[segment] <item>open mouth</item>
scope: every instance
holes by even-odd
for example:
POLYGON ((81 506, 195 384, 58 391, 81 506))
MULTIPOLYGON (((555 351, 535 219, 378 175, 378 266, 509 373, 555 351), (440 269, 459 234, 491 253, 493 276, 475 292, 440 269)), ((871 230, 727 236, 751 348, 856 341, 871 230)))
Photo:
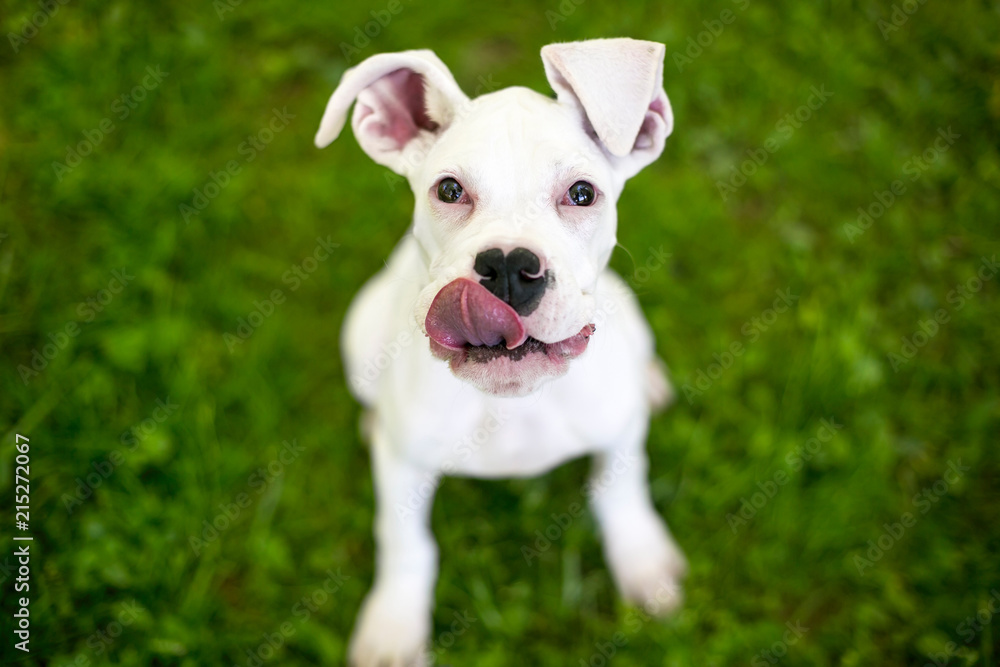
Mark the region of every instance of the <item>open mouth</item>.
POLYGON ((567 372, 569 361, 583 353, 596 329, 595 324, 587 324, 576 334, 561 341, 546 343, 527 335, 521 318, 510 306, 476 282, 462 278, 445 285, 436 295, 426 316, 425 325, 432 354, 439 359, 446 360, 455 375, 493 393, 513 395, 530 391, 541 379, 557 377, 567 372))
POLYGON ((472 345, 467 343, 457 349, 445 346, 432 339, 431 344, 432 353, 438 358, 459 364, 467 362, 478 363, 488 363, 495 360, 502 359, 518 363, 530 355, 540 355, 555 363, 565 362, 582 354, 586 349, 590 338, 596 331, 595 324, 588 324, 576 335, 555 343, 545 343, 529 336, 518 347, 508 348, 505 341, 492 345, 472 345))

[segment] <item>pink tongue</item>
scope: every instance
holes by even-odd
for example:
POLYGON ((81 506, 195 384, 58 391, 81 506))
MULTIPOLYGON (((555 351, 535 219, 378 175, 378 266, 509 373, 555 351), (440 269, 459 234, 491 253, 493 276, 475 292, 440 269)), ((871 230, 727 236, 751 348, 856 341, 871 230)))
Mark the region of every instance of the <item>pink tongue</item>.
POLYGON ((443 287, 434 298, 425 321, 426 330, 431 339, 444 347, 455 350, 462 349, 466 344, 474 346, 493 346, 504 340, 508 349, 513 349, 524 343, 527 337, 519 316, 508 304, 500 300, 479 283, 461 277, 443 287))

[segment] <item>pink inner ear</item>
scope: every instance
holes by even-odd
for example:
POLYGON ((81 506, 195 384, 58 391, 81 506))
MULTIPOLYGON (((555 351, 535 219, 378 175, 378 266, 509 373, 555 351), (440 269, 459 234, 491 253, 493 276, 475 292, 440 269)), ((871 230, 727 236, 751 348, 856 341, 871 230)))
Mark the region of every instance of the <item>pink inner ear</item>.
POLYGON ((427 115, 426 109, 423 77, 410 69, 399 69, 387 75, 369 87, 366 91, 365 109, 361 110, 359 120, 364 121, 367 130, 394 143, 396 149, 400 149, 416 136, 421 129, 434 131, 438 126, 427 115))
POLYGON ((425 92, 425 83, 422 76, 410 70, 400 70, 406 77, 403 86, 403 96, 406 101, 406 105, 410 110, 415 123, 417 127, 432 131, 437 129, 438 125, 427 115, 425 92))
POLYGON ((658 125, 663 125, 662 114, 662 110, 656 111, 651 104, 651 111, 647 112, 635 142, 633 150, 640 149, 647 149, 653 147, 653 135, 658 125))
POLYGON ((665 98, 662 95, 655 98, 650 104, 641 126, 632 150, 653 148, 655 143, 654 137, 658 132, 662 132, 666 126, 667 106, 665 98))
POLYGON ((665 102, 664 98, 659 96, 653 100, 648 109, 662 117, 665 115, 665 102))

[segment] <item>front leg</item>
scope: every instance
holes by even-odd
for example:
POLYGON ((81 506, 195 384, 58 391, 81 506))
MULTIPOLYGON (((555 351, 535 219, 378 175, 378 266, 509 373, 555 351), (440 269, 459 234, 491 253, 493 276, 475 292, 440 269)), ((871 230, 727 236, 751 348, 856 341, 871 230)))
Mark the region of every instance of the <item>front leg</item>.
POLYGON ((350 643, 350 663, 356 667, 382 666, 407 667, 424 665, 432 618, 433 592, 437 574, 437 548, 429 527, 429 516, 438 479, 435 473, 412 465, 396 455, 377 427, 373 431, 371 448, 376 498, 376 567, 374 584, 362 606, 350 643))
POLYGON ((587 493, 602 532, 605 555, 619 591, 626 600, 644 607, 649 614, 663 615, 677 609, 682 599, 681 581, 687 569, 685 558, 652 505, 647 482, 648 461, 645 450, 646 423, 643 419, 632 431, 615 446, 596 454, 587 493))

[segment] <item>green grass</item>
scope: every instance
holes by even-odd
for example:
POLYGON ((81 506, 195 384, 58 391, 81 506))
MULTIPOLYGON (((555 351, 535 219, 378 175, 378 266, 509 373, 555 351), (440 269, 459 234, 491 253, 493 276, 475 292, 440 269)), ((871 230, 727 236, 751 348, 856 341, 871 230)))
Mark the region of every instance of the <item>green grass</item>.
MULTIPOLYGON (((787 665, 925 665, 951 641, 964 648, 948 665, 993 665, 1000 659, 1000 622, 973 632, 961 624, 1000 590, 1000 360, 997 274, 964 296, 957 292, 1000 247, 1000 10, 995 2, 926 3, 884 38, 877 21, 892 18, 891 2, 565 3, 506 3, 479 9, 454 1, 423 6, 404 0, 401 11, 357 55, 432 47, 468 92, 489 81, 548 92, 538 52, 548 42, 623 35, 666 43, 665 83, 677 120, 663 157, 631 182, 621 200, 617 269, 632 279, 678 388, 704 380, 651 425, 652 494, 691 562, 684 610, 668 622, 647 622, 617 599, 589 513, 575 520, 530 565, 521 553, 580 497, 588 465, 579 460, 538 479, 497 482, 449 479, 437 497, 432 518, 442 553, 434 632, 440 665, 596 665, 614 647, 613 665, 760 665, 791 622, 808 628, 780 660, 787 665), (723 201, 718 184, 772 138, 780 147, 723 201), (728 8, 734 19, 679 72, 674 58, 728 8), (856 560, 908 511, 914 520, 881 558, 860 571, 856 560), (948 320, 897 370, 892 357, 941 308, 948 320), (906 188, 861 235, 849 228, 896 179, 906 188), (813 86, 833 92, 798 128, 778 124, 808 100, 813 86), (949 127, 960 136, 922 170, 909 162, 949 127), (763 486, 775 492, 743 525, 733 519, 763 486), (660 246, 672 256, 660 270, 635 272, 660 246), (788 290, 799 299, 771 319, 776 290, 788 290), (457 638, 447 635, 456 612, 477 619, 457 638), (825 418, 844 427, 814 443, 825 418), (969 468, 944 484, 950 461, 969 468)), ((240 665, 287 621, 290 634, 266 665, 341 664, 354 616, 373 575, 373 502, 369 463, 339 358, 338 333, 350 296, 377 270, 407 225, 413 199, 346 136, 322 152, 311 145, 325 102, 347 65, 340 45, 389 3, 347 6, 244 2, 221 15, 213 4, 110 2, 62 4, 27 43, 0 43, 0 516, 4 538, 0 562, 13 561, 14 433, 31 437, 31 655, 12 648, 13 573, 2 572, 2 660, 43 665, 240 665), (284 299, 246 341, 228 347, 223 336, 279 288, 284 299), (240 170, 188 225, 181 211, 232 160, 240 170), (294 289, 284 276, 328 236, 339 247, 294 289), (71 170, 53 168, 106 119, 114 128, 71 170), (285 108, 294 118, 260 151, 240 146, 285 108), (195 553, 190 540, 225 510, 239 515, 195 553), (130 109, 119 99, 148 77, 147 66, 168 73, 130 109), (345 578, 307 615, 295 604, 321 590, 329 571, 345 578), (113 467, 89 497, 66 507, 81 478, 113 467), (263 476, 287 440, 304 450, 263 476), (19 372, 59 343, 36 376, 19 372), (121 269, 129 276, 119 294, 102 293, 121 269)), ((21 32, 39 5, 3 2, 2 33, 21 32)))

